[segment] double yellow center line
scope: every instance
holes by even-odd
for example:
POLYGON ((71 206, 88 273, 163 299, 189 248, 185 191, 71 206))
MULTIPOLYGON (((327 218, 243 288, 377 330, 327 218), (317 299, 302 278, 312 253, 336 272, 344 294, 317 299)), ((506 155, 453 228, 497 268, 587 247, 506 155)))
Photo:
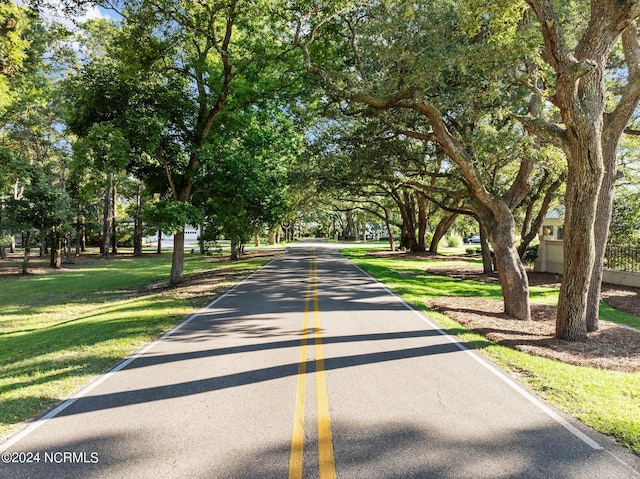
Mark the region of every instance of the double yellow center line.
POLYGON ((311 332, 309 328, 311 308, 313 310, 313 334, 315 358, 316 398, 316 409, 318 436, 319 479, 336 479, 330 416, 329 411, 327 385, 321 335, 321 331, 318 288, 317 264, 315 250, 312 250, 311 255, 307 288, 305 299, 303 328, 297 379, 296 398, 289 467, 289 479, 302 479, 303 469, 304 435, 305 400, 306 393, 307 353, 311 332))

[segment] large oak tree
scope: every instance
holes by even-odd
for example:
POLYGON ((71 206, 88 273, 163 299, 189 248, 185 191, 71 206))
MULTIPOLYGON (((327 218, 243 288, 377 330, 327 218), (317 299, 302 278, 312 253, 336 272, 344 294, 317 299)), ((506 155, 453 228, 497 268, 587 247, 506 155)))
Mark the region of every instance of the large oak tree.
POLYGON ((572 15, 564 15, 563 6, 549 0, 525 0, 537 17, 544 42, 541 56, 556 74, 546 96, 559 112, 560 122, 552 123, 539 117, 522 120, 531 131, 562 147, 567 157, 568 172, 565 202, 566 206, 564 252, 564 275, 559 298, 556 336, 561 339, 585 341, 589 330, 597 330, 597 316, 602 270, 602 262, 610 218, 613 187, 616 175, 616 158, 619 140, 640 100, 640 47, 635 19, 640 15, 640 2, 628 0, 592 0, 588 2, 577 2, 584 12, 583 24, 571 23, 572 15), (621 38, 624 51, 625 67, 619 70, 617 76, 623 84, 616 92, 607 91, 606 72, 614 47, 621 38), (607 104, 614 97, 613 105, 607 104))
POLYGON ((519 37, 493 37, 485 28, 473 33, 460 25, 465 21, 455 3, 444 0, 437 2, 374 2, 365 5, 359 4, 341 11, 324 12, 314 9, 300 20, 295 41, 303 52, 307 68, 321 79, 329 95, 349 103, 384 112, 388 122, 404 135, 434 144, 449 158, 448 166, 458 177, 469 207, 478 219, 494 250, 507 313, 519 319, 530 319, 527 276, 515 245, 515 222, 513 212, 531 190, 531 178, 536 161, 535 151, 519 154, 522 137, 505 116, 508 111, 523 112, 540 102, 536 99, 531 104, 522 89, 510 82, 511 72, 532 50, 531 37, 524 33, 519 37), (519 140, 509 148, 492 148, 506 134, 519 140))

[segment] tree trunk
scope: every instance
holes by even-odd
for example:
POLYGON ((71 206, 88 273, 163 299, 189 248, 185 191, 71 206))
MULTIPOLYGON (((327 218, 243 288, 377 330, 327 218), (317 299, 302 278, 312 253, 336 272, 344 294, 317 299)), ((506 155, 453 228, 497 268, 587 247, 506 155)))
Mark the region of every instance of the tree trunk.
POLYGON ((60 231, 56 230, 51 233, 51 240, 50 263, 50 267, 56 269, 61 269, 61 258, 62 240, 60 231))
POLYGON ((78 215, 76 221, 76 233, 75 252, 75 256, 79 256, 80 254, 82 232, 81 225, 81 217, 82 216, 78 215))
POLYGON ((586 314, 586 324, 587 332, 596 332, 599 328, 599 307, 604 266, 604 259, 608 238, 614 195, 614 187, 617 175, 617 141, 612 145, 608 145, 603 151, 604 172, 596 206, 596 215, 594 225, 594 255, 593 268, 587 296, 586 314))
POLYGON ((117 243, 118 239, 117 232, 117 202, 117 188, 115 180, 112 185, 112 207, 111 211, 112 215, 111 225, 111 229, 112 245, 111 243, 112 250, 112 254, 116 255, 118 252, 118 248, 117 243))
POLYGON ((594 254, 593 269, 591 272, 591 280, 587 297, 586 319, 587 327, 587 332, 593 332, 598 330, 599 326, 600 304, 600 294, 602 290, 602 276, 604 272, 604 257, 609 235, 609 225, 611 222, 611 212, 613 204, 613 190, 607 186, 608 180, 604 179, 598 199, 598 202, 594 235, 594 254))
POLYGON ((422 252, 426 251, 426 233, 428 224, 427 205, 427 198, 423 194, 417 193, 418 199, 418 234, 417 251, 422 252))
POLYGON ((527 274, 514 242, 515 234, 515 222, 512 212, 505 202, 495 201, 490 208, 483 208, 482 211, 478 211, 484 273, 493 274, 494 269, 497 271, 503 295, 505 313, 519 320, 531 320, 529 296, 529 287, 527 274), (491 243, 493 250, 492 255, 487 240, 491 243))
MULTIPOLYGON (((640 100, 640 89, 636 88, 626 88, 615 110, 610 114, 606 115, 602 140, 604 173, 596 208, 596 219, 594 231, 595 253, 594 266, 587 298, 586 321, 587 331, 592 332, 598 329, 598 320, 604 257, 607 243, 614 195, 614 187, 617 176, 617 153, 620 138, 628 124, 631 116, 635 110, 640 100)), ((637 26, 634 20, 623 33, 621 37, 624 55, 628 68, 628 85, 637 85, 640 80, 640 43, 638 39, 637 26)))
POLYGON ((416 235, 415 214, 415 210, 412 197, 405 191, 402 197, 398 194, 393 194, 392 196, 398 207, 400 212, 402 221, 401 230, 400 247, 412 251, 417 251, 418 247, 418 243, 416 235))
POLYGON ((23 241, 24 253, 22 265, 22 274, 28 274, 28 263, 30 256, 30 240, 31 236, 30 231, 27 231, 24 237, 23 241))
POLYGON ((86 217, 82 216, 82 222, 80 232, 80 251, 82 252, 86 252, 86 237, 87 239, 86 228, 85 218, 86 217))
POLYGON ((415 225, 409 215, 404 222, 404 217, 401 229, 400 247, 410 251, 418 250, 416 233, 414 227, 415 225))
POLYGON ((183 280, 184 260, 184 241, 185 235, 184 230, 174 233, 174 237, 172 261, 170 280, 170 284, 175 284, 179 283, 183 280))
POLYGON ((39 236, 40 247, 39 252, 39 257, 42 258, 50 253, 48 248, 44 225, 41 225, 39 236))
POLYGON ((235 261, 238 260, 239 256, 238 247, 238 242, 236 239, 232 239, 231 242, 231 252, 230 257, 231 261, 235 261))
POLYGON ((70 235, 66 235, 64 243, 65 247, 65 263, 69 264, 73 263, 71 250, 72 248, 72 243, 70 235))
POLYGON ((261 245, 260 241, 260 237, 258 233, 257 232, 254 236, 254 245, 255 247, 259 247, 261 245))
POLYGON ((504 241, 497 238, 493 245, 497 269, 504 300, 505 313, 519 320, 531 320, 529 301, 528 282, 526 271, 515 247, 512 242, 504 241))
POLYGON ((387 231, 390 248, 391 251, 394 251, 394 240, 392 230, 392 226, 391 226, 388 212, 386 208, 384 208, 385 220, 385 226, 387 231))
POLYGON ((133 250, 133 254, 135 257, 139 257, 143 255, 143 248, 142 223, 140 218, 136 216, 134 220, 134 235, 133 242, 134 240, 133 250))
POLYGON ((157 254, 161 254, 162 252, 162 234, 163 234, 161 229, 158 230, 158 231, 157 252, 156 250, 157 254))
POLYGON ((138 180, 137 184, 136 197, 136 208, 134 218, 134 256, 139 257, 143 254, 142 248, 143 236, 142 228, 141 207, 142 199, 141 201, 142 186, 142 182, 138 180))
POLYGON ((595 256, 594 226, 596 203, 603 173, 600 136, 601 127, 596 124, 592 131, 582 135, 581 142, 577 137, 571 150, 572 167, 569 174, 565 199, 566 214, 565 219, 565 228, 568 232, 564 239, 564 254, 563 277, 560 290, 556 328, 556 338, 572 341, 587 341, 586 315, 587 297, 590 286, 595 256))
MULTIPOLYGON (((292 243, 295 239, 295 224, 296 224, 295 220, 292 220, 289 225, 288 227, 287 234, 287 241, 292 243)), ((343 238, 341 239, 344 239, 344 231, 343 234, 343 238)))
POLYGON ((343 239, 348 240, 352 240, 356 239, 356 230, 354 222, 353 211, 346 211, 346 224, 345 229, 343 232, 343 239))
POLYGON ((594 224, 600 188, 602 184, 604 165, 603 139, 605 108, 608 101, 614 101, 615 94, 608 97, 605 87, 605 71, 611 50, 625 31, 630 34, 626 39, 623 34, 623 46, 629 82, 621 91, 617 106, 607 114, 608 144, 616 144, 639 100, 637 82, 639 72, 637 27, 634 22, 639 13, 639 2, 591 2, 592 15, 573 52, 569 51, 559 16, 552 2, 545 0, 527 0, 539 21, 544 41, 543 57, 556 72, 555 94, 551 100, 558 107, 564 128, 559 134, 557 128, 546 126, 545 131, 552 132, 557 142, 561 143, 567 155, 568 173, 565 205, 564 272, 559 296, 556 337, 571 341, 587 341, 587 309, 588 293, 592 282, 593 266, 596 260, 595 249, 594 224))
POLYGON ((587 341, 586 317, 587 297, 591 281, 595 255, 594 223, 598 196, 604 173, 602 138, 604 104, 603 85, 603 66, 583 76, 578 84, 582 98, 579 102, 575 97, 577 84, 563 81, 561 76, 558 80, 558 96, 563 119, 567 125, 568 174, 565 198, 565 227, 563 277, 560 289, 556 327, 556 338, 571 341, 587 341))
MULTIPOLYGON (((9 232, 10 238, 9 250, 11 254, 15 253, 15 235, 12 228, 11 227, 9 232)), ((4 209, 4 197, 2 197, 2 206, 0 210, 0 224, 2 221, 2 213, 3 213, 2 209, 4 209)), ((2 256, 4 260, 6 257, 6 250, 4 246, 2 248, 2 256)), ((2 234, 4 234, 4 231, 2 231, 2 234)))
POLYGON ((109 259, 110 255, 109 251, 110 247, 110 238, 111 230, 110 226, 111 214, 110 210, 111 206, 111 195, 113 180, 113 173, 108 173, 108 184, 105 189, 104 198, 103 224, 102 235, 101 255, 103 259, 109 259))
POLYGON ((440 221, 437 226, 434 233, 430 244, 429 251, 434 254, 438 252, 438 247, 439 243, 454 222, 458 215, 457 213, 447 213, 440 221))
POLYGON ((491 218, 484 218, 481 222, 481 239, 485 230, 494 252, 496 266, 504 300, 505 313, 519 320, 530 320, 529 287, 527 274, 514 243, 515 233, 515 221, 512 213, 506 205, 498 203, 494 205, 491 218))
POLYGON ((488 233, 487 229, 481 221, 479 221, 479 232, 480 240, 481 252, 483 267, 483 274, 488 275, 493 275, 494 270, 493 266, 493 262, 491 254, 490 247, 488 239, 488 233))

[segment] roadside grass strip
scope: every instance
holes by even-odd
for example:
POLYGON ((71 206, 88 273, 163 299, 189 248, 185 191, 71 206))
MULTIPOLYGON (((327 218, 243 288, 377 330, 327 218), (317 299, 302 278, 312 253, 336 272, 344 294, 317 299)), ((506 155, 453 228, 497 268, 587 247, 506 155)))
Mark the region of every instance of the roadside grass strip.
MULTIPOLYGON (((22 422, 39 414, 74 393, 100 374, 210 301, 211 295, 177 294, 172 289, 140 294, 138 288, 167 280, 170 269, 171 254, 138 258, 114 259, 86 268, 35 276, 0 278, 0 410, 0 439, 18 428, 22 422)), ((235 274, 247 274, 266 263, 268 258, 252 259, 231 263, 212 262, 203 256, 185 257, 185 274, 220 268, 230 269, 235 274)), ((222 288, 232 285, 228 282, 216 285, 222 288)))
MULTIPOLYGON (((545 358, 531 355, 492 343, 480 335, 468 330, 446 316, 427 308, 425 301, 431 298, 449 296, 502 298, 500 286, 496 284, 456 279, 430 274, 425 271, 428 260, 395 259, 368 257, 366 251, 346 249, 342 253, 401 297, 417 310, 425 312, 443 327, 508 371, 550 403, 598 431, 611 436, 634 452, 640 455, 640 373, 631 373, 576 366, 545 358)), ((640 320, 633 316, 602 305, 600 309, 602 319, 638 327, 640 320)), ((531 301, 547 304, 557 304, 558 290, 532 286, 530 293, 531 301)))

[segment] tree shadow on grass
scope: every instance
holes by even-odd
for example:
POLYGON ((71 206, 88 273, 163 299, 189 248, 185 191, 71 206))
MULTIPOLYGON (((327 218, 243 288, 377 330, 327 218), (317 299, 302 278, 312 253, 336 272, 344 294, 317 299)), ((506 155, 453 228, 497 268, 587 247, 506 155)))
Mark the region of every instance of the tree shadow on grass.
POLYGON ((79 348, 107 340, 124 338, 130 335, 132 329, 145 328, 151 330, 159 324, 165 325, 169 322, 166 316, 158 315, 157 311, 162 311, 166 306, 167 300, 159 299, 153 302, 147 302, 137 305, 128 304, 123 306, 106 306, 97 311, 42 328, 34 330, 15 331, 0 337, 0 348, 3 352, 3 359, 6 365, 25 358, 31 358, 35 354, 48 354, 63 350, 79 348), (113 315, 111 319, 93 320, 104 315, 113 315))

